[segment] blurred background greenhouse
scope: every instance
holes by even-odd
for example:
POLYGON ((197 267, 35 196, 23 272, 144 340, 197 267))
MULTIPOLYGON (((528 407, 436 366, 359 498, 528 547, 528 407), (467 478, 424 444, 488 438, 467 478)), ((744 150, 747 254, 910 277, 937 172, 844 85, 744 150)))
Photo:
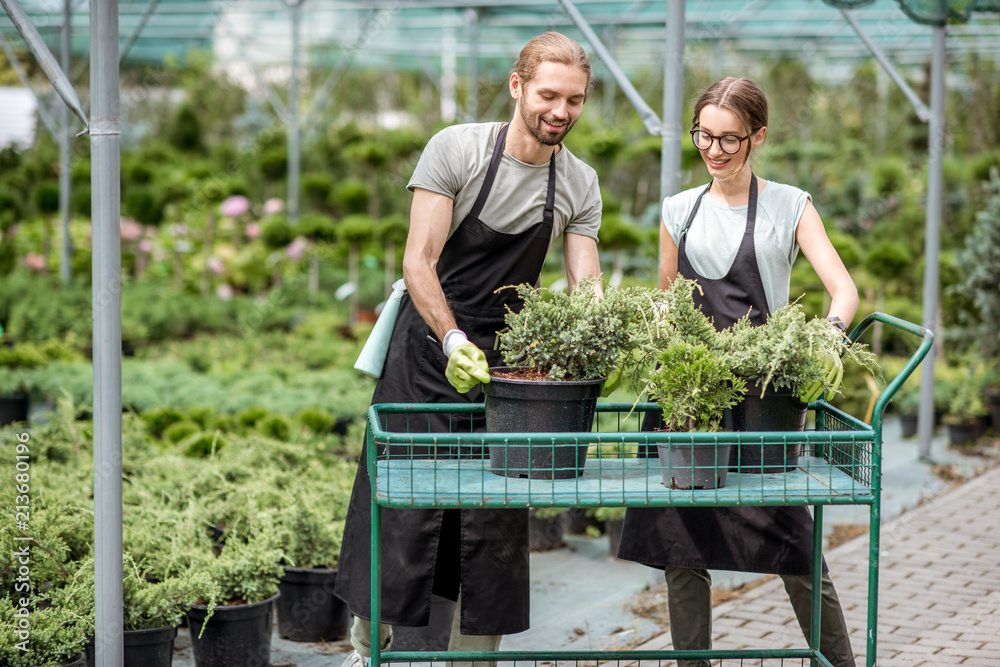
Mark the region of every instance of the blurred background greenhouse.
MULTIPOLYGON (((936 328, 934 400, 937 413, 956 412, 1000 380, 1000 2, 914 0, 578 1, 351 0, 123 0, 119 3, 120 99, 121 384, 126 478, 154 459, 178 461, 174 475, 207 479, 183 464, 233 467, 219 452, 271 441, 276 453, 264 476, 287 464, 345 478, 326 486, 347 494, 360 441, 374 382, 351 367, 400 269, 411 195, 404 187, 428 138, 451 123, 510 119, 507 77, 523 42, 546 30, 562 31, 585 45, 595 66, 596 88, 565 145, 599 172, 604 205, 600 249, 605 278, 615 284, 656 284, 659 203, 665 195, 708 181, 696 148, 667 131, 670 110, 685 131, 696 92, 724 75, 747 75, 762 85, 772 105, 767 141, 754 168, 760 176, 807 189, 861 292, 861 316, 876 310, 936 328), (933 250, 938 287, 926 313, 928 191, 936 177, 940 182, 939 248, 933 250), (934 137, 931 120, 934 30, 946 34, 942 130, 934 137), (670 15, 683 17, 683 56, 670 51, 670 15), (591 34, 612 59, 599 58, 591 34)), ((94 406, 93 272, 91 143, 6 14, 0 15, 0 276, 0 396, 23 400, 53 468, 91 466, 94 406)), ((89 3, 79 0, 23 0, 19 3, 61 65, 89 114, 92 47, 89 3)), ((813 315, 825 314, 823 285, 801 257, 793 270, 791 291, 813 315)), ((913 350, 914 342, 878 331, 869 341, 890 375, 913 350)), ((249 501, 212 506, 194 520, 217 527, 249 525, 249 501)), ((838 404, 851 414, 865 415, 872 392, 861 376, 849 379, 838 404)), ((150 519, 127 511, 143 500, 126 487, 125 537, 150 533, 150 519)), ((80 483, 49 489, 49 502, 75 507, 83 517, 94 497, 70 497, 80 483)), ((212 493, 260 499, 260 484, 227 477, 212 493)), ((562 253, 553 248, 541 280, 545 286, 560 286, 562 253)), ((900 392, 897 409, 916 411, 917 377, 900 392)), ((87 542, 66 541, 65 563, 86 558, 87 542)))

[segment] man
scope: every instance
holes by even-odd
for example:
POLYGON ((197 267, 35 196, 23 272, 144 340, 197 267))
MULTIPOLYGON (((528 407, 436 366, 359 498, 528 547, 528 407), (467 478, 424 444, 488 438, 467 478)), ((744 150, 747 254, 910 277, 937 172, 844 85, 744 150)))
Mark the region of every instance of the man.
MULTIPOLYGON (((580 115, 591 84, 591 68, 585 51, 573 40, 552 31, 530 41, 522 50, 508 83, 516 107, 510 123, 464 124, 443 129, 427 144, 408 186, 413 195, 403 269, 406 288, 373 403, 440 403, 481 401, 480 382, 489 382, 488 366, 502 365, 493 341, 504 325, 505 306, 518 307, 514 290, 494 291, 501 286, 522 283, 536 284, 551 241, 562 234, 567 275, 571 290, 586 276, 600 276, 596 239, 602 213, 597 174, 560 144, 580 115)), ((453 623, 449 651, 497 651, 502 635, 528 629, 528 581, 527 509, 399 510, 384 508, 381 513, 382 563, 382 644, 388 646, 389 625, 427 626, 432 592, 459 602, 453 623)), ((366 663, 370 653, 370 482, 362 454, 349 509, 335 593, 347 602, 356 618, 351 638, 356 651, 344 663, 349 667, 366 663)), ((459 424, 455 415, 434 415, 419 428, 436 432, 486 430, 483 418, 459 424)), ((387 424, 390 431, 407 431, 405 420, 387 424)), ((433 455, 458 457, 437 447, 433 455)), ((462 456, 484 456, 463 448, 462 456)))

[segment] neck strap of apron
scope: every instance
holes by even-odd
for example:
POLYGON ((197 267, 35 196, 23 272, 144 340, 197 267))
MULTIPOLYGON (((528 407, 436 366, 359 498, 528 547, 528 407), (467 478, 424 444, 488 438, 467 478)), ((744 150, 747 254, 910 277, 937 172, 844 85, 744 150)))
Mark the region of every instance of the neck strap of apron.
MULTIPOLYGON (((470 216, 478 218, 491 191, 504 151, 507 132, 510 124, 504 124, 499 133, 493 149, 489 166, 477 198, 469 214, 470 216)), ((549 162, 548 183, 545 207, 543 217, 543 221, 548 224, 552 224, 554 220, 554 203, 556 176, 555 158, 556 152, 554 148, 549 162)))
MULTIPOLYGON (((757 206, 758 192, 757 177, 751 173, 751 178, 748 203, 747 217, 748 223, 755 218, 757 206)), ((707 194, 714 180, 713 179, 699 195, 689 215, 681 232, 681 239, 685 238, 699 208, 703 197, 707 194)), ((749 233, 753 233, 753 229, 748 225, 749 233)))

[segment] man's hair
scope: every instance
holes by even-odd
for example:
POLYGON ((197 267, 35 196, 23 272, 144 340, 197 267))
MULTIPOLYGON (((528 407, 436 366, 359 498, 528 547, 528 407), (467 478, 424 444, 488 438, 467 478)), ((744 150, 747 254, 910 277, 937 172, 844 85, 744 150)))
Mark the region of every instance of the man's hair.
POLYGON ((534 78, 541 63, 552 62, 578 67, 587 74, 587 84, 586 91, 588 96, 592 89, 593 81, 591 66, 586 52, 578 42, 557 32, 547 32, 532 39, 523 47, 512 71, 517 74, 522 84, 528 83, 534 78))

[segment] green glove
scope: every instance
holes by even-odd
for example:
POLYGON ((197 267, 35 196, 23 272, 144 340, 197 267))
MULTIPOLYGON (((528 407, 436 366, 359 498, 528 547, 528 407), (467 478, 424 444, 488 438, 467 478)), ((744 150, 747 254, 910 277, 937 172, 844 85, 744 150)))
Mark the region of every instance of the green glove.
POLYGON ((612 394, 621 384, 624 374, 624 369, 625 365, 624 361, 625 357, 623 355, 622 363, 617 366, 607 377, 602 385, 601 396, 605 398, 612 394))
POLYGON ((447 379, 459 393, 467 393, 477 384, 490 382, 489 368, 485 353, 473 343, 469 342, 464 333, 456 329, 448 332, 443 343, 443 348, 448 357, 448 363, 445 373, 447 379))
POLYGON ((807 403, 814 402, 826 393, 835 393, 842 382, 844 370, 841 358, 835 353, 820 353, 818 358, 824 369, 824 378, 815 381, 806 387, 800 395, 800 400, 807 403))

